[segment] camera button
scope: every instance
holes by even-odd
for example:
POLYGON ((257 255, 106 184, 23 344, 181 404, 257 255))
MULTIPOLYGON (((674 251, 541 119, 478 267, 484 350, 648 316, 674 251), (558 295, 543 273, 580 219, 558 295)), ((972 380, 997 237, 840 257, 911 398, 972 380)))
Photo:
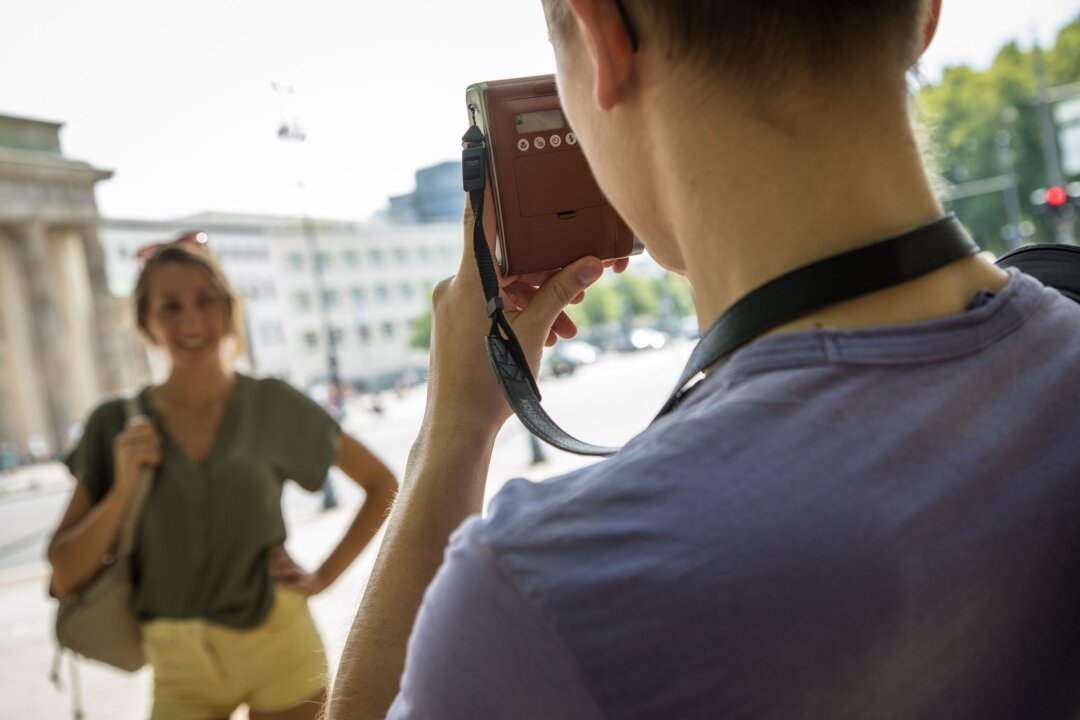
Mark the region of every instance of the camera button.
POLYGON ((536 149, 539 150, 543 149, 546 145, 546 142, 544 138, 539 136, 535 138, 533 143, 536 149))
POLYGON ((557 134, 553 134, 549 141, 552 147, 559 147, 562 142, 561 136, 557 134))
POLYGON ((577 145, 577 140, 576 135, 572 132, 568 132, 566 136, 566 142, 570 145, 577 145))
POLYGON ((528 150, 530 146, 529 141, 523 138, 518 141, 518 149, 523 152, 528 150))

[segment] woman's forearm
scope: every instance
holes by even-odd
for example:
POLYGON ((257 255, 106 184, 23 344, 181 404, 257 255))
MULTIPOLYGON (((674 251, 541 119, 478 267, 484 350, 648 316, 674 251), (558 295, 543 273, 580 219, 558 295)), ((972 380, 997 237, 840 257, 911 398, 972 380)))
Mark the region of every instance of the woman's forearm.
POLYGON ((73 526, 57 534, 48 548, 48 559, 53 569, 52 590, 58 595, 63 596, 79 590, 99 572, 106 556, 114 550, 131 493, 115 487, 101 501, 96 504, 73 526))
POLYGON ((350 565, 369 543, 382 525, 388 515, 398 485, 393 476, 389 473, 377 484, 378 490, 368 493, 360 509, 339 543, 327 557, 317 571, 318 576, 325 586, 332 584, 350 565))

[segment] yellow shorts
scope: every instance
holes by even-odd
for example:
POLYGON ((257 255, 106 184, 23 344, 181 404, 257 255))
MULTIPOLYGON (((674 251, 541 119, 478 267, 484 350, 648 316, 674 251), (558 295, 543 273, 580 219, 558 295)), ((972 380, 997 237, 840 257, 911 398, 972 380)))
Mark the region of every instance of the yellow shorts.
POLYGON ((232 629, 197 619, 157 619, 142 625, 144 654, 154 670, 154 702, 150 720, 206 720, 228 718, 232 711, 244 703, 257 713, 286 710, 315 696, 327 686, 328 667, 324 648, 308 608, 306 595, 278 588, 271 613, 263 624, 250 630, 232 629))

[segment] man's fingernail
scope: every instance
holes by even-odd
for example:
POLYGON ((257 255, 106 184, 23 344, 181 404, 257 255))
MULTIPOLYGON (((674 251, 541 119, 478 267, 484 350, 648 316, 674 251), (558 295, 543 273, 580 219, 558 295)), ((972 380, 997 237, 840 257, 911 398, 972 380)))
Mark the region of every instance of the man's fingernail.
POLYGON ((577 269, 577 275, 580 282, 584 284, 591 283, 599 278, 603 271, 603 266, 599 263, 586 263, 577 269))

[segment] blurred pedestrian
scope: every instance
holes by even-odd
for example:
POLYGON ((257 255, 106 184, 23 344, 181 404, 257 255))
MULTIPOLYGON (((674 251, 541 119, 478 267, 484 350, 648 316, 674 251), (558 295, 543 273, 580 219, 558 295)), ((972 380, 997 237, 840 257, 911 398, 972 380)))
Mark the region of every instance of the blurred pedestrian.
POLYGON ((50 451, 48 442, 42 433, 34 432, 28 435, 26 443, 28 454, 32 463, 39 463, 47 461, 50 456, 50 451))
POLYGON ((397 485, 391 471, 318 405, 282 381, 244 376, 230 367, 240 348, 240 301, 199 235, 186 235, 175 241, 146 248, 134 296, 137 325, 144 337, 168 356, 171 366, 165 382, 143 388, 136 399, 145 417, 126 429, 122 400, 108 400, 94 410, 67 464, 79 483, 49 547, 53 592, 61 596, 78 591, 99 572, 114 546, 126 507, 145 467, 154 468, 152 489, 142 513, 133 562, 137 584, 133 607, 141 620, 145 654, 154 672, 153 720, 226 717, 245 703, 252 719, 299 720, 316 717, 327 689, 327 659, 306 600, 325 589, 349 566, 381 525, 397 485), (319 489, 334 464, 366 492, 365 502, 342 539, 314 572, 300 567, 285 550, 286 531, 280 503, 283 482, 289 478, 311 492, 319 489))

